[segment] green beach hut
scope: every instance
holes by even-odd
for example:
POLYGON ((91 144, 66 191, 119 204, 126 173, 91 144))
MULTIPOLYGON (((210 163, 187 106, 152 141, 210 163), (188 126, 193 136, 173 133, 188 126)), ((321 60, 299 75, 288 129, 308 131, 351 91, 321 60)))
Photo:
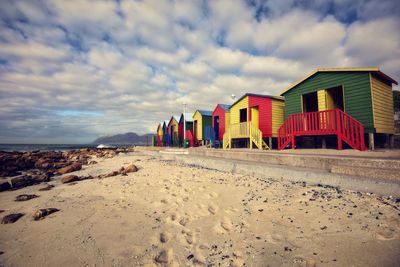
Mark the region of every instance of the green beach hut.
POLYGON ((343 69, 318 69, 283 91, 280 95, 285 97, 285 122, 277 132, 281 137, 279 146, 281 150, 291 142, 294 149, 294 136, 338 134, 338 148, 341 149, 341 141, 344 141, 356 149, 364 150, 364 134, 369 133, 369 147, 374 150, 374 134, 384 134, 388 137, 394 133, 394 118, 392 84, 398 84, 396 81, 376 68, 347 68, 343 69))

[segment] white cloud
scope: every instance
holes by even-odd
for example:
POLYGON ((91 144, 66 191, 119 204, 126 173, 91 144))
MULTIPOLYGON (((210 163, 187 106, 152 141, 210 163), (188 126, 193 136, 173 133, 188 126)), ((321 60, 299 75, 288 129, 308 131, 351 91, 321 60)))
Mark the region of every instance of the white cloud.
MULTIPOLYGON (((399 32, 400 25, 399 21, 393 18, 386 18, 363 23, 354 23, 348 30, 348 36, 346 48, 349 55, 356 64, 374 67, 383 64, 387 61, 392 61, 400 58, 400 30, 399 32)), ((395 64, 397 69, 399 69, 400 65, 395 64)))

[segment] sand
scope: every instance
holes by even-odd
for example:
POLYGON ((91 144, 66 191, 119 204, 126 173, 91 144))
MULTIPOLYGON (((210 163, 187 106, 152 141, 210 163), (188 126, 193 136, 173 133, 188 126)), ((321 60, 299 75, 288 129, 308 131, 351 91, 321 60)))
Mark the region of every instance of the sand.
POLYGON ((61 176, 48 183, 56 186, 48 191, 39 191, 43 184, 0 193, 0 217, 13 213, 25 213, 15 224, 0 224, 0 265, 11 266, 232 266, 400 266, 400 204, 393 199, 376 195, 269 179, 268 175, 254 177, 180 165, 172 161, 164 161, 136 152, 126 154, 121 154, 111 159, 99 158, 96 165, 84 166, 82 170, 71 173, 80 176, 106 174, 134 163, 139 168, 138 172, 106 178, 80 181, 73 185, 61 183, 61 176), (33 215, 38 209, 55 208, 59 210, 38 221, 33 220, 33 215), (20 202, 13 201, 19 194, 35 194, 39 197, 20 202))

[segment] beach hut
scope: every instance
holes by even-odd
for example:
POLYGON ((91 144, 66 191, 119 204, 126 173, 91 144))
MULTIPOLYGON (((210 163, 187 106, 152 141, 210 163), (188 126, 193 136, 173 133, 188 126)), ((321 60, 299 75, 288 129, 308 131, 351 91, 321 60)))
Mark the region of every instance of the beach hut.
POLYGON ((223 139, 223 149, 231 148, 233 140, 239 146, 248 146, 253 147, 253 143, 260 149, 266 148, 269 149, 269 146, 265 143, 264 138, 269 138, 270 147, 272 145, 272 138, 277 137, 277 131, 284 121, 284 98, 275 96, 256 94, 247 93, 235 102, 230 108, 230 126, 225 131, 223 139))
POLYGON ((194 140, 202 141, 206 140, 205 132, 205 128, 209 126, 212 126, 212 111, 198 110, 196 110, 193 116, 193 130, 194 140))
POLYGON ((157 129, 157 135, 156 146, 162 146, 163 134, 163 128, 161 123, 159 123, 157 129))
POLYGON ((179 146, 178 129, 178 121, 176 117, 174 116, 172 116, 168 124, 168 133, 170 134, 171 138, 171 146, 177 147, 179 146))
MULTIPOLYGON (((186 139, 191 139, 193 135, 193 113, 182 113, 179 120, 178 125, 178 134, 180 146, 184 145, 183 144, 184 133, 184 129, 186 129, 186 133, 187 133, 186 139), (184 128, 184 125, 184 121, 186 121, 186 124, 184 128)), ((192 147, 193 142, 192 140, 188 140, 192 147)))
POLYGON ((217 104, 217 105, 212 114, 212 126, 215 134, 215 138, 219 141, 221 142, 223 140, 223 136, 225 132, 225 128, 226 129, 229 127, 230 121, 230 105, 221 104, 217 104))
MULTIPOLYGON (((364 132, 369 134, 370 148, 374 149, 374 134, 384 134, 388 137, 394 133, 393 102, 392 84, 398 84, 396 81, 376 68, 348 68, 344 69, 318 69, 283 91, 280 95, 285 97, 285 122, 279 130, 279 148, 282 149, 291 143, 293 150, 295 146, 295 138, 300 136, 315 135, 327 136, 328 135, 337 135, 338 149, 342 149, 342 141, 346 142, 350 147, 360 150, 365 150, 364 132)), ((322 147, 326 146, 323 140, 322 147)))
POLYGON ((163 123, 162 128, 163 134, 163 138, 162 143, 164 147, 171 146, 172 146, 171 136, 168 131, 168 127, 169 121, 167 120, 166 119, 163 123))

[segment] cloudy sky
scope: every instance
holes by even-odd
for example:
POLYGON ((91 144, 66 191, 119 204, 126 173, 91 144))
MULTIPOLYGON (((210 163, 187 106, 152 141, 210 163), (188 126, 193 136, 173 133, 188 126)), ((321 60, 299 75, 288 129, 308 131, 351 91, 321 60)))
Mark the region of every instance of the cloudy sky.
POLYGON ((0 0, 0 143, 80 143, 91 142, 100 135, 122 133, 133 131, 141 134, 155 131, 158 123, 182 112, 183 103, 187 103, 189 112, 199 109, 213 110, 217 103, 232 104, 231 94, 240 96, 247 92, 277 95, 289 86, 318 68, 349 67, 377 67, 396 80, 400 80, 400 6, 396 0, 226 0, 145 0, 141 1, 125 0, 0 0))

